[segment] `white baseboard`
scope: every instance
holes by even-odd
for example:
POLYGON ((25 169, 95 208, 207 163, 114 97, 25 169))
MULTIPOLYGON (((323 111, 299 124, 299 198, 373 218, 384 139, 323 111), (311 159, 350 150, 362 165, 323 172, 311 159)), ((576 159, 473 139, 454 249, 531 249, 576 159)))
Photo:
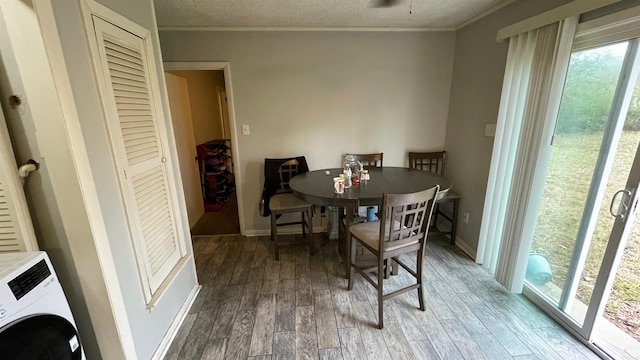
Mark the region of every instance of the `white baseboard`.
POLYGON ((475 261, 477 254, 475 250, 460 238, 456 236, 456 245, 465 253, 475 261))
POLYGON ((154 360, 159 360, 163 359, 167 352, 179 329, 187 315, 196 298, 202 287, 201 285, 197 284, 192 290, 179 310, 170 326, 151 359, 154 360))
MULTIPOLYGON (((248 237, 263 236, 270 236, 272 230, 268 229, 256 229, 254 230, 247 230, 244 235, 248 237)), ((298 234, 302 233, 299 226, 292 227, 288 228, 278 228, 278 234, 285 235, 298 234)), ((313 234, 318 234, 326 231, 326 228, 323 226, 313 226, 313 234)))

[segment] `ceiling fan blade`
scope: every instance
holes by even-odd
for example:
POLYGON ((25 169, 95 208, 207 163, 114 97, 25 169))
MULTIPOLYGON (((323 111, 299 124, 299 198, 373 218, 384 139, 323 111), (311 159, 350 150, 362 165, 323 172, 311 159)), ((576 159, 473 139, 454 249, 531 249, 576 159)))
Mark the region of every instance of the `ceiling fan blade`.
POLYGON ((372 0, 370 4, 370 7, 374 8, 389 7, 395 6, 396 4, 400 3, 400 0, 372 0))

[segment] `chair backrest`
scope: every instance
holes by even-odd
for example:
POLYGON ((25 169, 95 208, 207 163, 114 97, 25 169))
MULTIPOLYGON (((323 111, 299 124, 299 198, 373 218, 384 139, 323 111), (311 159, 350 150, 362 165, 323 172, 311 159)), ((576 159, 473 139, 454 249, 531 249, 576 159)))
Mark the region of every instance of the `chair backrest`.
POLYGON ((289 182, 292 178, 298 174, 298 168, 299 162, 295 159, 291 159, 281 164, 278 169, 278 172, 280 180, 279 186, 276 193, 286 193, 291 191, 289 186, 289 182))
POLYGON ((372 167, 381 168, 383 165, 383 153, 374 153, 370 154, 345 154, 353 156, 355 160, 361 162, 364 167, 372 167))
POLYGON ((437 152, 409 152, 409 168, 414 169, 429 171, 438 175, 443 175, 444 171, 445 163, 446 151, 441 151, 437 152))
POLYGON ((429 189, 418 193, 400 194, 383 194, 383 202, 381 210, 380 231, 380 243, 385 245, 380 248, 381 252, 391 248, 396 248, 404 246, 417 245, 408 250, 412 251, 423 245, 425 241, 439 186, 437 185, 429 189))

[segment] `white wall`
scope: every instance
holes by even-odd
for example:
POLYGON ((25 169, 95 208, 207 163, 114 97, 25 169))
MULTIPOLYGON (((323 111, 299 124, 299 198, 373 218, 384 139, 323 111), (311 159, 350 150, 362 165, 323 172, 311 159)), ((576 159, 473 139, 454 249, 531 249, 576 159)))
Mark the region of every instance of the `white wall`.
POLYGON ((498 29, 558 6, 567 1, 563 0, 541 0, 539 1, 519 1, 457 31, 453 77, 446 141, 447 159, 446 176, 453 181, 455 190, 462 194, 460 213, 461 220, 463 212, 469 212, 469 225, 459 220, 458 225, 458 235, 474 252, 477 247, 494 137, 484 137, 485 125, 489 123, 496 123, 508 46, 508 41, 499 43, 495 40, 498 29))
POLYGON ((263 182, 263 163, 265 157, 306 156, 311 169, 338 167, 344 152, 384 152, 384 166, 408 166, 407 151, 443 149, 451 81, 455 37, 452 32, 170 32, 160 32, 164 61, 230 61, 236 120, 236 133, 241 134, 241 124, 250 125, 251 136, 239 136, 237 147, 240 159, 234 159, 234 165, 241 168, 242 183, 238 184, 243 194, 245 223, 247 232, 269 229, 268 218, 259 217, 257 209, 263 182))
MULTIPOLYGON (((196 276, 192 262, 183 268, 156 307, 151 312, 146 309, 138 277, 136 264, 126 221, 126 216, 120 195, 114 165, 110 155, 110 149, 98 91, 79 5, 81 0, 72 1, 53 1, 54 11, 77 110, 95 185, 98 190, 99 205, 107 228, 107 238, 86 239, 98 242, 108 242, 112 252, 137 357, 141 359, 150 358, 159 344, 186 298, 196 284, 196 276)), ((151 31, 152 37, 157 42, 156 24, 151 0, 101 0, 99 2, 151 31)), ((160 52, 154 45, 154 55, 158 65, 157 72, 160 79, 164 79, 162 71, 160 52)), ((167 128, 172 129, 167 103, 163 103, 167 121, 167 128)), ((82 337, 95 341, 92 333, 81 333, 82 337)), ((90 297, 94 294, 83 293, 86 302, 96 301, 90 297)), ((175 145, 172 141, 170 145, 176 165, 175 145)), ((180 214, 180 221, 186 221, 186 214, 180 214)), ((161 87, 162 97, 166 99, 165 88, 161 87)), ((90 359, 100 358, 98 354, 92 353, 90 359)), ((181 196, 181 208, 184 209, 184 204, 181 196)), ((93 324, 94 329, 102 324, 93 324)), ((181 188, 175 192, 182 194, 181 188)))

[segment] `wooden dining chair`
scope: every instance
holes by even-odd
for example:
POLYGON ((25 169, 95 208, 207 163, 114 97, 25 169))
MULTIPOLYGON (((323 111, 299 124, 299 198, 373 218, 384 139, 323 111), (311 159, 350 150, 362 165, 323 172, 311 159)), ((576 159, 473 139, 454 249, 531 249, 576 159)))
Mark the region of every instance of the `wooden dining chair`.
POLYGON ((271 239, 274 243, 275 259, 279 261, 279 248, 290 246, 306 245, 310 246, 312 254, 314 251, 313 239, 312 218, 313 204, 303 201, 292 194, 289 186, 289 182, 291 178, 298 174, 298 161, 294 158, 281 164, 278 169, 280 181, 278 188, 275 195, 271 196, 269 204, 271 212, 270 216, 271 222, 271 239), (278 244, 278 237, 277 228, 281 226, 296 225, 301 224, 303 238, 307 238, 307 230, 308 236, 307 242, 299 242, 283 245, 278 244), (288 213, 301 213, 301 221, 278 223, 277 220, 280 215, 288 213))
POLYGON ((355 160, 361 162, 364 167, 370 167, 381 168, 383 165, 383 153, 373 153, 369 154, 345 154, 353 156, 355 160))
POLYGON ((424 297, 422 283, 422 277, 424 247, 430 220, 439 188, 438 185, 422 192, 404 194, 383 194, 383 202, 381 206, 380 222, 359 223, 349 227, 350 237, 351 255, 349 259, 349 271, 348 290, 352 290, 356 271, 377 289, 378 301, 378 328, 383 329, 383 301, 414 289, 418 290, 419 305, 421 310, 425 311, 424 297), (386 294, 384 292, 385 264, 386 260, 391 260, 407 271, 416 279, 416 283, 386 294), (377 262, 374 266, 366 268, 356 265, 356 258, 355 253, 357 244, 363 246, 376 257, 377 262), (400 259, 400 255, 416 252, 417 258, 415 271, 400 259))
MULTIPOLYGON (((450 189, 444 189, 438 194, 434 211, 434 218, 432 221, 430 232, 435 233, 441 233, 446 235, 450 235, 450 240, 451 244, 455 244, 456 237, 459 206, 460 195, 450 189), (450 231, 440 231, 437 227, 439 216, 447 220, 451 226, 450 231), (444 212, 441 205, 445 203, 453 204, 451 214, 444 212)), ((409 152, 409 168, 414 169, 428 171, 440 175, 444 174, 446 155, 446 151, 439 151, 437 152, 409 152)))

